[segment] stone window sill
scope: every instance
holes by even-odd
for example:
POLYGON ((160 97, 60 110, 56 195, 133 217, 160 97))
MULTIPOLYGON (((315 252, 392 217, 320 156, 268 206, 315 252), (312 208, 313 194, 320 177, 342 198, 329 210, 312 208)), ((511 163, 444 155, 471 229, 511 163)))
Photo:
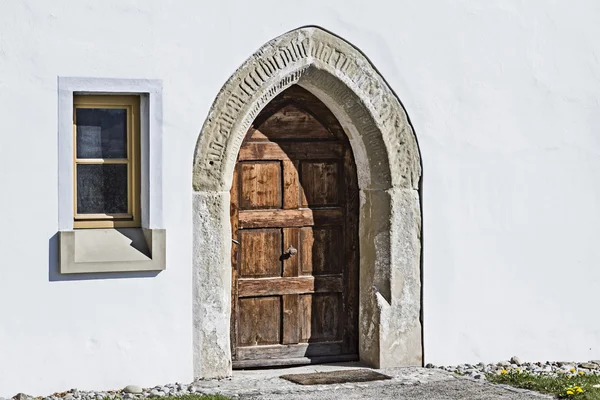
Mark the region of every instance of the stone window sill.
POLYGON ((120 272, 151 271, 160 271, 166 269, 166 231, 162 229, 128 228, 118 228, 114 229, 81 229, 59 232, 60 274, 120 272))

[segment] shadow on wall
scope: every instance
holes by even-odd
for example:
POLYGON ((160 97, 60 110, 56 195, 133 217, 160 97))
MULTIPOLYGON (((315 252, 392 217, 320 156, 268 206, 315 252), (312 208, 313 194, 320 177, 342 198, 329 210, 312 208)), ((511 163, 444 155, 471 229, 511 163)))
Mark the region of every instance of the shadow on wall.
POLYGON ((68 274, 60 274, 59 257, 59 233, 57 232, 48 240, 48 278, 50 282, 59 281, 70 281, 93 280, 119 279, 134 278, 149 278, 157 276, 161 271, 122 272, 96 273, 68 274))

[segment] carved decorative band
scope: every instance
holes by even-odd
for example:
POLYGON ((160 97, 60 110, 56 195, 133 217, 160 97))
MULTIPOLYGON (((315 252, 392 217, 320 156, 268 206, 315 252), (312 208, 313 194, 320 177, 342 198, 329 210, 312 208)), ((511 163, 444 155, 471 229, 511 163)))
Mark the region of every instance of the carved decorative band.
POLYGON ((209 124, 209 142, 202 160, 197 160, 197 167, 202 175, 217 179, 222 178, 223 161, 234 161, 236 156, 235 151, 228 151, 239 147, 249 126, 263 106, 278 94, 299 80, 311 64, 327 69, 353 89, 374 115, 380 127, 386 130, 403 130, 407 124, 403 111, 392 93, 366 60, 354 49, 340 40, 339 46, 313 37, 314 30, 310 28, 291 33, 266 45, 237 72, 234 79, 230 80, 221 94, 227 96, 216 103, 223 104, 219 109, 213 111, 217 115, 209 124))

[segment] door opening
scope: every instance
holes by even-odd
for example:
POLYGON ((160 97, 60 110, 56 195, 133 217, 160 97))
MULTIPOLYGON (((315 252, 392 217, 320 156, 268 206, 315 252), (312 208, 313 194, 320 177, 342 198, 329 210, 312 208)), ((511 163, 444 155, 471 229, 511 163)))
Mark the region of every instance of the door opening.
POLYGON ((256 118, 246 135, 237 159, 231 192, 232 256, 232 293, 231 340, 233 367, 238 368, 358 360, 358 188, 355 163, 350 145, 342 127, 328 108, 312 94, 298 86, 292 86, 273 99, 256 118))

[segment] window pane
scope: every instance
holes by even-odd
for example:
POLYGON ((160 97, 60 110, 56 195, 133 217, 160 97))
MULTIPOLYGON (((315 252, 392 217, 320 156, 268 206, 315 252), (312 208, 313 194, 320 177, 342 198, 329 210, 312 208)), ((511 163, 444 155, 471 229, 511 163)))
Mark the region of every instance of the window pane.
POLYGON ((82 214, 89 214, 104 213, 108 214, 127 213, 127 170, 128 166, 125 164, 79 164, 77 167, 77 213, 82 214))
POLYGON ((76 133, 77 158, 127 158, 127 113, 126 109, 89 108, 76 108, 76 117, 77 129, 76 133))

